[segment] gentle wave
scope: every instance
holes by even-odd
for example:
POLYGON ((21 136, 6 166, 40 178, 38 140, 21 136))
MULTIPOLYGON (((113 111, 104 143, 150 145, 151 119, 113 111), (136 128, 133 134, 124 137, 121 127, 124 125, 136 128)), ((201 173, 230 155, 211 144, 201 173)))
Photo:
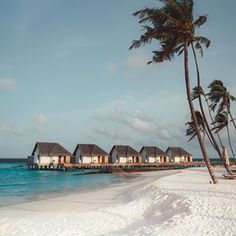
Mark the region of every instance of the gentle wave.
POLYGON ((38 170, 28 170, 26 165, 23 163, 0 163, 0 207, 10 204, 16 200, 14 199, 20 199, 23 201, 32 197, 39 196, 42 194, 60 193, 64 193, 69 191, 78 191, 93 187, 101 187, 110 185, 112 183, 116 183, 121 181, 121 177, 117 175, 108 174, 90 175, 86 175, 86 171, 60 171, 38 170))

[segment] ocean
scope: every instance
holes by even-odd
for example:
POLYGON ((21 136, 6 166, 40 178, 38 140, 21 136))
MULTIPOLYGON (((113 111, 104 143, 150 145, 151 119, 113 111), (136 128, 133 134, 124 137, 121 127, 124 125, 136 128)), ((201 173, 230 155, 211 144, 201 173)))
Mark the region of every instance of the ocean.
POLYGON ((0 208, 8 205, 17 204, 30 201, 38 200, 60 195, 67 194, 73 192, 84 191, 88 189, 95 188, 99 188, 110 185, 115 183, 119 183, 123 180, 119 175, 109 174, 85 174, 81 171, 58 171, 36 170, 28 170, 25 162, 17 160, 17 162, 4 162, 0 161, 0 208))

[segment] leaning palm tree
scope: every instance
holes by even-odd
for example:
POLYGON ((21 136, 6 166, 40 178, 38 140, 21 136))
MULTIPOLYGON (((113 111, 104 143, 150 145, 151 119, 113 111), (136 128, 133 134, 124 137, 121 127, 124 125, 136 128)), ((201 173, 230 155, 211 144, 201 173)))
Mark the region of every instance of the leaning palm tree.
POLYGON ((161 46, 159 50, 153 52, 152 60, 147 63, 159 63, 170 60, 176 55, 184 54, 184 61, 185 81, 186 89, 190 111, 196 128, 196 133, 203 156, 210 175, 214 183, 217 183, 215 175, 208 156, 203 139, 197 124, 197 119, 193 103, 191 99, 191 91, 189 69, 189 46, 193 43, 196 45, 204 45, 209 46, 210 41, 203 37, 196 35, 195 30, 206 22, 206 16, 200 16, 196 19, 194 19, 193 12, 193 8, 194 4, 193 0, 160 0, 163 4, 163 6, 159 8, 147 8, 137 11, 133 15, 139 18, 139 23, 144 24, 143 26, 144 32, 138 40, 134 40, 130 48, 137 48, 142 45, 149 44, 154 40, 159 41, 161 46))
MULTIPOLYGON (((199 87, 197 86, 193 88, 192 93, 192 100, 194 100, 198 98, 199 96, 203 96, 206 103, 207 108, 209 117, 210 117, 211 123, 212 124, 214 125, 214 120, 211 108, 210 109, 210 104, 206 94, 202 88, 203 87, 199 87)), ((223 145, 224 146, 222 142, 221 138, 218 132, 216 131, 218 139, 219 142, 222 149, 223 149, 223 145)))
POLYGON ((232 96, 224 85, 222 81, 218 80, 214 80, 208 87, 210 90, 210 91, 207 95, 209 100, 211 104, 210 105, 211 110, 213 111, 217 110, 217 113, 221 113, 223 111, 227 111, 227 112, 229 115, 235 129, 236 131, 236 126, 235 121, 231 112, 231 102, 235 102, 236 101, 236 97, 232 96))
POLYGON ((225 128, 226 126, 228 140, 231 151, 233 157, 235 158, 234 150, 233 150, 230 134, 229 127, 229 123, 228 112, 224 111, 221 112, 216 115, 214 123, 215 127, 215 128, 212 129, 215 130, 218 132, 219 132, 225 128))
POLYGON ((197 68, 198 86, 194 87, 191 96, 192 96, 192 100, 198 99, 200 107, 201 113, 200 112, 201 117, 200 121, 201 121, 202 126, 204 129, 204 134, 207 134, 208 139, 213 147, 216 151, 220 158, 222 163, 226 170, 229 174, 233 174, 228 165, 224 155, 223 156, 223 151, 224 147, 218 130, 216 127, 216 124, 211 113, 210 105, 206 97, 206 95, 199 82, 200 76, 195 52, 194 52, 196 68, 197 68), (209 115, 211 119, 211 124, 212 124, 221 146, 221 150, 220 148, 217 141, 216 140, 211 127, 206 116, 202 100, 202 95, 204 97, 207 104, 208 110, 209 115))
MULTIPOLYGON (((215 150, 217 145, 216 143, 215 145, 215 141, 213 136, 211 130, 210 126, 206 117, 205 112, 203 107, 203 103, 201 97, 202 96, 204 95, 204 91, 200 85, 198 86, 197 86, 192 89, 191 98, 193 101, 198 98, 201 112, 198 111, 199 114, 198 115, 202 124, 204 124, 204 127, 205 133, 209 134, 207 135, 210 142, 214 148, 215 150)), ((212 118, 212 124, 214 121, 212 116, 212 118)), ((196 114, 197 116, 197 113, 196 114)))

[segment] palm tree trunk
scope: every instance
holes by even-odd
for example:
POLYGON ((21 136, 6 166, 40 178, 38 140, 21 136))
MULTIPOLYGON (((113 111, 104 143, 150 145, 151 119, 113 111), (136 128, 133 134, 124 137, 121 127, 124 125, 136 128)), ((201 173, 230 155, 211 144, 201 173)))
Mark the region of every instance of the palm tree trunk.
POLYGON ((217 184, 217 180, 209 158, 203 141, 198 126, 198 124, 194 108, 193 103, 191 97, 191 92, 189 76, 188 59, 188 41, 186 40, 184 48, 184 61, 185 79, 186 89, 189 106, 194 123, 195 123, 196 131, 200 147, 207 167, 212 180, 214 184, 217 184))
MULTIPOLYGON (((221 151, 217 142, 211 130, 210 126, 206 117, 202 101, 201 95, 199 92, 198 97, 198 99, 200 107, 201 112, 208 132, 206 133, 209 134, 208 138, 214 149, 215 149, 219 156, 223 164, 223 165, 228 173, 232 175, 232 173, 227 164, 225 159, 222 154, 223 149, 222 151, 221 151)), ((191 43, 191 47, 193 52, 195 64, 197 75, 197 81, 198 91, 200 91, 201 86, 200 79, 200 75, 198 63, 196 54, 195 50, 193 46, 193 43, 191 43)))

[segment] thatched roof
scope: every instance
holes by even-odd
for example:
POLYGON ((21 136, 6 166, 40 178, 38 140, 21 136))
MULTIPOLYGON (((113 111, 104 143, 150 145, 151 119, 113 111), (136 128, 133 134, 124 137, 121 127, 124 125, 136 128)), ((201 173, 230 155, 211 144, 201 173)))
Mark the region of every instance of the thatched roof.
POLYGON ((140 149, 140 154, 142 151, 146 151, 147 155, 153 157, 164 156, 168 155, 166 153, 159 148, 155 146, 143 146, 141 150, 140 149))
POLYGON ((53 156, 71 156, 71 153, 59 144, 58 143, 42 142, 37 142, 33 150, 32 154, 33 156, 37 148, 40 155, 53 156))
POLYGON ((140 153, 139 153, 134 149, 131 147, 127 145, 114 145, 110 153, 110 154, 114 151, 112 150, 116 150, 117 151, 117 155, 120 156, 124 157, 133 156, 140 156, 140 153))
POLYGON ((180 147, 168 147, 166 151, 167 154, 168 150, 170 150, 173 154, 175 156, 192 156, 191 154, 182 148, 180 147))
POLYGON ((86 156, 94 156, 103 155, 107 155, 109 154, 97 145, 95 144, 78 144, 75 149, 73 155, 76 155, 77 150, 79 149, 81 151, 81 155, 86 156))

